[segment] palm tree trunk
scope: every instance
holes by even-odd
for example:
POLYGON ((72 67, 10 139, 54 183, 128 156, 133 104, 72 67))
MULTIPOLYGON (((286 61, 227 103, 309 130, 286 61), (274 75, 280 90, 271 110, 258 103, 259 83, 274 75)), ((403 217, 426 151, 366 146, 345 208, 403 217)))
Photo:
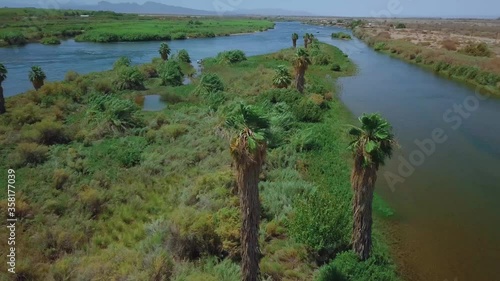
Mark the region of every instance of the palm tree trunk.
POLYGON ((304 39, 304 46, 307 50, 308 46, 308 39, 304 39))
POLYGON ((35 90, 39 90, 44 84, 44 81, 43 80, 39 80, 35 79, 32 83, 35 89, 35 90))
POLYGON ((3 88, 0 84, 0 114, 4 114, 6 111, 5 105, 5 101, 3 93, 3 88))
POLYGON ((296 86, 297 90, 301 93, 303 93, 304 89, 305 79, 305 71, 301 70, 298 70, 296 76, 296 86))
POLYGON ((237 171, 237 179, 242 217, 241 241, 242 249, 242 281, 255 281, 259 280, 259 267, 260 251, 258 243, 258 239, 260 212, 259 189, 258 190, 259 176, 262 166, 263 158, 258 156, 259 159, 250 159, 247 157, 241 157, 246 159, 241 159, 236 163, 237 171))
POLYGON ((359 154, 355 159, 354 168, 351 176, 351 180, 354 193, 353 204, 353 233, 352 240, 354 252, 358 255, 359 259, 363 261, 369 258, 372 245, 371 233, 372 231, 372 204, 375 184, 377 177, 377 168, 373 163, 368 167, 363 167, 363 154, 359 154))
POLYGON ((293 41, 293 48, 296 48, 297 40, 295 39, 291 40, 293 41))

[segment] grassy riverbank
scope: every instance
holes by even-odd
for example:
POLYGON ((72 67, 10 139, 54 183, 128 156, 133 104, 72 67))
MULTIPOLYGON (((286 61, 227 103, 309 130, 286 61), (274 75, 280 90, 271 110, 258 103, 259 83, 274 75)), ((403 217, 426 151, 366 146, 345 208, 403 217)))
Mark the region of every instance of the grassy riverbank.
POLYGON ((263 31, 274 27, 274 23, 266 20, 239 18, 224 18, 196 17, 142 16, 130 14, 121 14, 110 12, 80 11, 70 10, 53 10, 0 8, 0 46, 20 45, 32 42, 40 42, 48 44, 57 44, 56 39, 74 38, 78 41, 98 42, 141 41, 170 40, 222 36, 226 36, 232 34, 263 31))
POLYGON ((370 28, 364 28, 358 27, 352 32, 358 37, 376 50, 407 61, 433 71, 442 76, 466 83, 491 94, 500 96, 500 58, 491 52, 486 45, 471 44, 458 50, 453 41, 443 42, 443 48, 429 47, 424 44, 417 45, 407 40, 397 39, 393 39, 389 32, 382 32, 374 35, 370 28))
MULTIPOLYGON (((125 278, 140 280, 239 280, 239 243, 240 218, 228 142, 222 127, 224 116, 242 102, 261 105, 270 117, 272 136, 269 143, 268 156, 261 179, 262 222, 260 226, 261 269, 264 280, 398 280, 376 220, 373 255, 367 262, 359 262, 349 249, 352 225, 351 219, 350 156, 346 151, 348 141, 345 125, 354 119, 336 96, 335 78, 354 74, 356 66, 338 49, 324 43, 310 49, 313 63, 306 74, 306 89, 303 95, 292 89, 273 89, 272 79, 276 66, 283 65, 292 72, 293 48, 230 63, 221 56, 204 61, 204 75, 214 74, 221 78, 225 91, 211 94, 196 91, 201 82, 196 78, 192 84, 179 86, 163 85, 163 63, 158 60, 138 68, 116 65, 113 71, 83 75, 70 72, 64 82, 49 83, 37 92, 32 91, 7 99, 7 114, 0 116, 0 170, 16 169, 16 211, 19 218, 16 244, 19 253, 31 253, 19 257, 16 270, 25 280, 116 280, 125 278), (143 112, 134 102, 141 103, 141 95, 160 94, 169 107, 159 112, 143 112), (144 83, 126 84, 137 90, 121 90, 123 74, 139 70, 144 76, 144 83)), ((6 199, 2 196, 1 211, 5 211, 6 199)), ((1 173, 0 181, 6 182, 6 173, 1 173)), ((181 68, 188 70, 189 66, 181 62, 181 68)), ((7 245, 2 243, 1 248, 5 253, 7 245)))

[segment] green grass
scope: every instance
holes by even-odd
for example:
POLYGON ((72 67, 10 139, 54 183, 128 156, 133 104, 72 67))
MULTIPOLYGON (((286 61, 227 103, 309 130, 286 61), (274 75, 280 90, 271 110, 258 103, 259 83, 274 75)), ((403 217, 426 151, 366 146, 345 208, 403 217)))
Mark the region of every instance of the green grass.
MULTIPOLYGON (((319 43, 311 53, 314 62, 316 56, 329 57, 329 64, 312 64, 306 74, 306 91, 302 95, 292 89, 273 89, 272 79, 276 65, 285 65, 292 73, 293 48, 232 63, 215 58, 204 60, 204 74, 219 77, 224 86, 222 91, 210 94, 196 91, 202 77, 193 78, 193 85, 162 86, 159 77, 144 77, 145 89, 121 90, 111 87, 111 93, 104 94, 94 81, 117 78, 125 65, 108 72, 84 75, 68 74, 68 81, 49 83, 37 92, 32 91, 7 99, 7 114, 0 116, 0 170, 5 170, 15 163, 18 191, 16 206, 23 233, 16 242, 20 252, 29 250, 30 256, 19 261, 16 271, 27 280, 101 279, 106 280, 130 279, 139 280, 239 280, 240 218, 227 136, 221 128, 225 115, 241 102, 257 104, 265 108, 270 117, 272 136, 260 187, 264 218, 260 226, 261 268, 263 277, 274 280, 323 280, 333 272, 349 280, 368 280, 388 275, 385 280, 396 280, 394 267, 381 236, 376 234, 374 256, 370 262, 360 263, 349 253, 351 191, 349 183, 350 157, 346 152, 348 140, 344 124, 352 122, 352 117, 336 96, 335 78, 354 74, 356 69, 352 62, 333 46, 319 43), (142 112, 134 103, 138 96, 160 93, 169 106, 160 112, 142 112), (340 66, 340 71, 331 70, 333 64, 340 66)), ((157 59, 147 66, 151 73, 162 64, 157 59)), ((4 211, 6 198, 3 194, 0 208, 4 211)), ((5 182, 7 176, 2 172, 0 180, 5 182)))
POLYGON ((206 37, 225 36, 230 34, 263 31, 274 27, 274 23, 268 20, 224 18, 201 18, 194 21, 190 18, 180 17, 154 16, 146 17, 130 14, 119 14, 111 12, 101 12, 66 10, 52 10, 0 8, 0 19, 0 46, 11 45, 21 45, 28 42, 48 42, 46 38, 74 38, 78 41, 99 42, 138 41, 171 40, 206 37), (83 18, 79 15, 91 15, 87 18, 83 18))

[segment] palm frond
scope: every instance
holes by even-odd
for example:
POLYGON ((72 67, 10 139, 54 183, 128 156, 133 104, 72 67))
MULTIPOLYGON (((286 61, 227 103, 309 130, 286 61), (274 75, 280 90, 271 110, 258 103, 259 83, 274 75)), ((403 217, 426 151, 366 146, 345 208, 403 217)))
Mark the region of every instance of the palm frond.
POLYGON ((363 155, 364 159, 365 165, 373 164, 377 166, 385 164, 385 160, 391 157, 395 143, 394 136, 392 132, 392 128, 388 121, 383 118, 377 113, 373 114, 364 114, 358 118, 359 122, 361 123, 361 127, 351 126, 348 132, 353 139, 353 141, 349 144, 348 149, 352 151, 355 155, 363 155))

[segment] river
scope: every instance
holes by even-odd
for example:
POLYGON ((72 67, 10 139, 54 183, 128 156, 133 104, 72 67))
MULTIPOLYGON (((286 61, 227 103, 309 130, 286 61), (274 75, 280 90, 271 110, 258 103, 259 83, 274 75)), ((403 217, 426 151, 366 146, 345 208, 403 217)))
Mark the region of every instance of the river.
MULTIPOLYGON (((496 202, 500 197, 500 132, 500 100, 482 96, 464 85, 444 79, 422 69, 374 51, 358 40, 342 41, 330 39, 330 34, 340 28, 311 26, 298 23, 277 23, 275 29, 266 32, 207 39, 197 39, 168 42, 173 50, 187 49, 193 60, 216 55, 221 50, 240 49, 251 55, 273 52, 291 45, 291 33, 312 33, 322 41, 338 46, 359 66, 359 73, 355 76, 340 79, 341 99, 356 116, 364 112, 380 112, 393 124, 400 148, 379 174, 377 193, 397 212, 388 221, 394 255, 407 280, 442 281, 490 281, 500 279, 500 205, 496 202)), ((119 56, 129 56, 135 64, 147 62, 158 55, 159 42, 117 43, 109 44, 79 43, 69 40, 56 47, 33 44, 18 48, 0 49, 0 59, 9 70, 8 78, 4 83, 4 93, 8 97, 32 88, 27 77, 30 65, 40 65, 46 71, 49 81, 61 80, 69 69, 82 73, 109 69, 119 56)))

